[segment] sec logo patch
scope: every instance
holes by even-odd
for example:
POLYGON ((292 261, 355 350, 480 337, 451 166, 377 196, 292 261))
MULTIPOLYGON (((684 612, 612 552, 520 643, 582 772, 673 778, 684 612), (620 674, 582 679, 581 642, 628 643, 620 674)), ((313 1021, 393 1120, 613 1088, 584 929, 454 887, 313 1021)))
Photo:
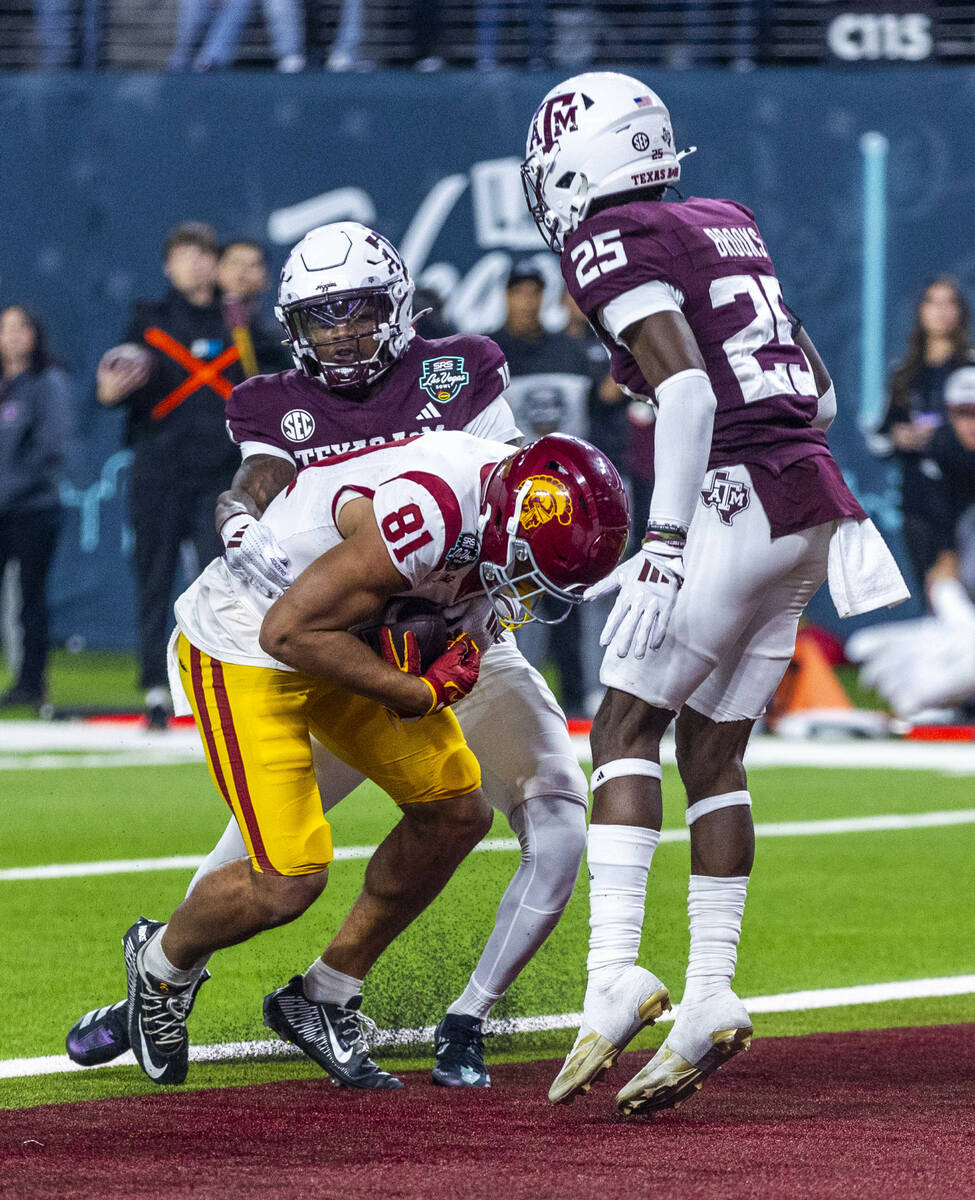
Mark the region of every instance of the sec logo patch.
POLYGON ((284 436, 291 442, 297 443, 307 440, 315 432, 315 422, 310 413, 302 409, 295 409, 288 412, 281 421, 281 430, 284 436))

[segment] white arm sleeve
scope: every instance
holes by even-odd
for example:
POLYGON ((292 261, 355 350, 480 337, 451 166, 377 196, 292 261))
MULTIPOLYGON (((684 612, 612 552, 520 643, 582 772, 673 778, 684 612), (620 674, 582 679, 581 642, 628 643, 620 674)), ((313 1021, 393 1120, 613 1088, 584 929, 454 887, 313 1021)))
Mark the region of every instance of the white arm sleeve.
POLYGON ((812 422, 813 427, 824 431, 828 430, 836 416, 837 410, 836 396, 834 386, 831 381, 829 388, 818 399, 817 415, 812 422))
POLYGON ((281 458, 295 465, 295 459, 287 451, 276 445, 254 441, 245 441, 240 444, 242 460, 254 455, 269 455, 281 458))
POLYGON ((716 401, 710 380, 705 371, 695 368, 679 372, 665 380, 654 389, 658 405, 654 449, 654 484, 650 507, 649 521, 657 523, 689 525, 696 508, 710 453, 716 401))
POLYGON ((506 443, 522 441, 523 435, 518 427, 510 405, 504 396, 498 396, 463 427, 463 431, 473 436, 506 443))
POLYGON ((603 326, 620 345, 624 344, 621 340, 622 333, 637 321, 662 311, 682 312, 685 297, 677 288, 661 280, 651 280, 615 298, 604 306, 599 316, 603 326))

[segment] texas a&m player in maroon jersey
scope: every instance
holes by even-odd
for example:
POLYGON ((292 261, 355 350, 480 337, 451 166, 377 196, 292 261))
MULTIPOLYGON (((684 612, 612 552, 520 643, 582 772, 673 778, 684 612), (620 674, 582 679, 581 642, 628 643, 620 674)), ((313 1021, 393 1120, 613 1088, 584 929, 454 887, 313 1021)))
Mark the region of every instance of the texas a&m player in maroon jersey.
POLYGON ((676 714, 677 761, 686 790, 691 841, 690 958, 679 1015, 659 1052, 616 1097, 623 1113, 667 1108, 688 1097, 716 1067, 750 1043, 750 1015, 731 989, 753 847, 753 825, 742 757, 750 732, 786 670, 802 609, 827 576, 842 616, 899 601, 907 594, 889 553, 841 477, 823 434, 836 408, 831 380, 811 342, 787 307, 764 239, 750 210, 734 201, 666 196, 681 175, 668 110, 645 83, 606 71, 573 77, 550 91, 532 119, 522 171, 529 208, 544 239, 559 256, 567 288, 606 346, 617 384, 655 410, 654 486, 643 548, 589 595, 620 591, 601 638, 606 650, 600 677, 609 689, 592 729, 594 804, 588 844, 591 934, 583 1025, 549 1097, 559 1103, 587 1090, 637 1032, 670 1005, 667 987, 637 963, 648 871, 661 828, 660 737, 676 714))
MULTIPOLYGON (((437 429, 456 430, 506 443, 521 437, 503 393, 508 377, 503 354, 488 338, 463 334, 431 342, 413 331, 413 282, 396 249, 381 235, 355 222, 339 222, 314 229, 291 251, 281 277, 277 314, 286 330, 297 369, 251 380, 233 391, 227 406, 228 429, 244 456, 232 487, 220 500, 217 517, 230 570, 259 590, 275 596, 290 585, 293 570, 270 527, 257 520, 271 500, 307 467, 362 448, 437 429)), ((585 845, 587 784, 570 741, 565 718, 541 675, 529 665, 508 632, 484 653, 477 688, 456 707, 458 721, 481 766, 485 797, 507 818, 522 847, 522 859, 500 903, 494 929, 462 995, 450 1005, 437 1030, 435 1082, 458 1086, 489 1086, 482 1050, 482 1020, 555 926, 571 894, 585 845)), ((304 985, 313 1001, 346 1003, 359 994, 361 981, 350 968, 349 946, 332 946, 308 969, 304 985)), ((314 742, 317 782, 327 808, 356 788, 363 777, 314 742)), ((99 1062, 126 1049, 124 1031, 109 1008, 85 1018, 84 1035, 98 1046, 99 1062)), ((234 820, 195 878, 247 853, 234 820)), ((464 530, 449 553, 460 570, 477 550, 464 530)), ((464 605, 453 614, 458 628, 469 628, 464 605)), ((438 853, 434 839, 419 843, 419 852, 438 853)), ((84 1047, 78 1046, 76 1061, 85 1061, 84 1047)))

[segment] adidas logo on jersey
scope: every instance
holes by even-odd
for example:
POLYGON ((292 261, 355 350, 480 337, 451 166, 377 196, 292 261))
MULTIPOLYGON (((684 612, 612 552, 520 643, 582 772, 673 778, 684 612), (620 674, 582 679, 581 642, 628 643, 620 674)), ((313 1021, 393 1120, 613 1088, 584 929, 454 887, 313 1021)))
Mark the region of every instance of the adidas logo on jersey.
POLYGON ((442 415, 436 406, 431 403, 427 405, 416 414, 419 419, 433 419, 438 418, 442 415))

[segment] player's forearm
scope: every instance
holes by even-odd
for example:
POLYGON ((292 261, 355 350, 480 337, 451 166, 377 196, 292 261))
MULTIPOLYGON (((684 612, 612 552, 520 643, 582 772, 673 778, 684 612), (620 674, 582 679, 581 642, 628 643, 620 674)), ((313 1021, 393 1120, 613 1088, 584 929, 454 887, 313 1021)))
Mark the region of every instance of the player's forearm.
POLYGON ((710 381, 703 370, 694 369, 683 371, 663 381, 654 389, 658 405, 654 446, 654 484, 648 520, 652 525, 688 527, 695 511, 709 459, 716 402, 710 381))
POLYGON ((294 478, 295 470, 290 461, 271 455, 253 455, 245 459, 237 471, 229 489, 218 497, 215 512, 215 523, 218 533, 228 519, 236 515, 244 515, 259 518, 276 495, 294 478))
POLYGON ((428 713, 435 699, 431 687, 418 676, 408 674, 385 662, 356 636, 344 630, 312 631, 276 624, 266 619, 260 638, 262 648, 275 659, 298 671, 326 681, 377 702, 404 716, 419 716, 428 713))

